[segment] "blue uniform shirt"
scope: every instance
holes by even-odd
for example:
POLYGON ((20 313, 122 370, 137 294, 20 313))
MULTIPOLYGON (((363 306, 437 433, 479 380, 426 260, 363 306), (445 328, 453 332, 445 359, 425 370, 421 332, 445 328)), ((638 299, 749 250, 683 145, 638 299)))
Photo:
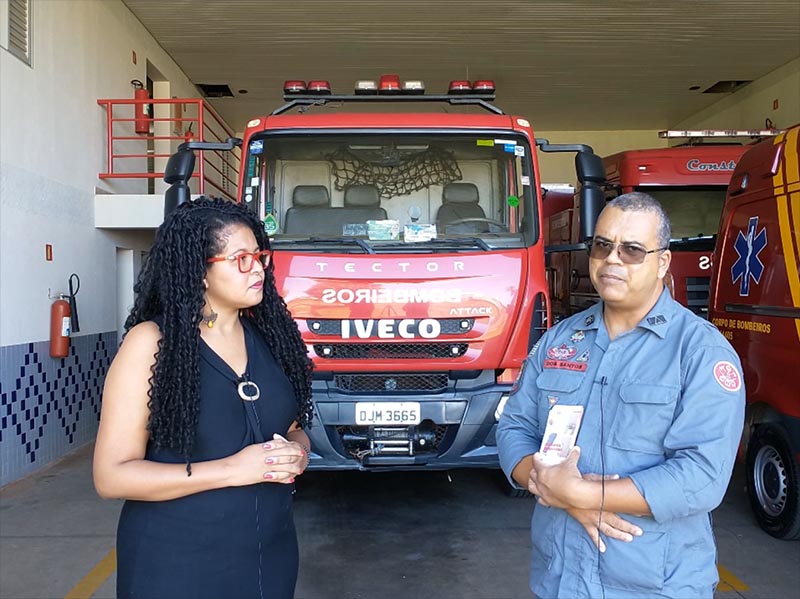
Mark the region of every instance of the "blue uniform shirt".
POLYGON ((622 478, 630 477, 651 508, 651 518, 619 514, 644 530, 630 544, 605 537, 606 553, 600 554, 583 527, 563 510, 536 505, 532 520, 532 551, 531 588, 539 599, 595 597, 638 599, 643 597, 712 598, 718 580, 715 545, 709 513, 721 503, 731 475, 743 426, 745 395, 738 356, 717 329, 676 302, 665 289, 654 307, 636 328, 610 340, 604 324, 602 302, 559 323, 546 333, 525 361, 519 378, 500 420, 497 433, 501 465, 508 477, 521 459, 539 450, 550 406, 561 404, 585 406, 577 441, 581 451, 578 467, 582 473, 617 474, 622 478))

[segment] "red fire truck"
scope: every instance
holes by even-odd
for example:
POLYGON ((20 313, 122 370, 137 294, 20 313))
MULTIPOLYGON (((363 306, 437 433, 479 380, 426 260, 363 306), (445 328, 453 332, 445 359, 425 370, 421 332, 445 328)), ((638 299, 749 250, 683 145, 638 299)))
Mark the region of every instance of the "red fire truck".
POLYGON ((742 448, 745 458, 750 503, 761 527, 776 538, 800 539, 800 393, 795 379, 800 361, 800 125, 785 133, 751 147, 739 161, 729 185, 716 248, 716 264, 712 275, 709 314, 711 320, 732 343, 742 360, 748 405, 742 448))
POLYGON ((182 145, 167 166, 168 208, 187 198, 193 151, 242 146, 240 198, 262 218, 270 237, 277 284, 300 329, 315 366, 311 469, 325 469, 498 467, 495 427, 523 359, 547 326, 550 315, 544 271, 540 182, 536 151, 574 151, 589 224, 603 202, 601 161, 588 146, 554 145, 535 137, 527 119, 506 115, 492 103, 495 85, 490 81, 454 81, 444 95, 426 95, 421 82, 402 82, 395 76, 383 76, 379 82, 359 81, 352 95, 335 95, 326 81, 288 81, 284 89, 286 104, 269 115, 249 120, 242 141, 230 139, 227 145, 192 142, 182 145), (387 112, 385 106, 416 102, 437 104, 435 113, 387 112), (362 113, 344 112, 358 102, 370 107, 362 113))
MULTIPOLYGON (((607 200, 632 191, 644 191, 659 200, 668 214, 672 224, 670 288, 677 300, 699 315, 707 316, 708 290, 712 265, 712 254, 727 186, 736 163, 748 147, 732 141, 737 138, 754 138, 774 135, 776 131, 768 129, 723 131, 711 130, 689 131, 663 131, 658 134, 664 138, 689 138, 688 144, 674 147, 624 151, 604 158, 607 200)), ((585 309, 598 299, 588 277, 588 258, 578 245, 581 240, 571 211, 554 214, 545 226, 555 240, 555 247, 548 249, 549 272, 570 274, 551 279, 551 293, 555 318, 585 309)))

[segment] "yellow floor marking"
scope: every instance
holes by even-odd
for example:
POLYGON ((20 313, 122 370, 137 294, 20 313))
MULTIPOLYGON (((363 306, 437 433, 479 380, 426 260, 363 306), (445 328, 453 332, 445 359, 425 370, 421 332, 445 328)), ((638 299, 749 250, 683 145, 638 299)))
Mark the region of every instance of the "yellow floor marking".
POLYGON ((66 595, 64 599, 90 599, 94 593, 98 590, 113 572, 116 568, 116 549, 112 549, 83 579, 79 581, 71 591, 66 595))
POLYGON ((717 590, 721 592, 740 591, 746 591, 750 590, 748 585, 747 585, 740 580, 722 565, 718 564, 717 566, 720 578, 720 581, 717 590))

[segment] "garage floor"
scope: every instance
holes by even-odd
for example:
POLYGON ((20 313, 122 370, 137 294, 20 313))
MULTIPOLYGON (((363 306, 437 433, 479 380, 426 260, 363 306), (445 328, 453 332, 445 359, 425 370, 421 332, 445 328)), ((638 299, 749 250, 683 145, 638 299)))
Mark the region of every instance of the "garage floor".
MULTIPOLYGON (((531 597, 527 584, 529 544, 528 527, 532 502, 525 499, 509 499, 501 493, 496 471, 453 471, 449 473, 309 473, 297 490, 296 518, 301 550, 301 571, 295 599, 402 599, 413 598, 506 599, 531 597)), ((5 599, 106 599, 114 597, 114 534, 121 501, 101 501, 93 492, 91 481, 91 445, 79 449, 49 469, 0 490, 0 598, 5 599)), ((714 514, 722 579, 716 598, 797 599, 800 586, 800 542, 780 542, 759 531, 750 514, 741 471, 737 471, 723 505, 714 514)))

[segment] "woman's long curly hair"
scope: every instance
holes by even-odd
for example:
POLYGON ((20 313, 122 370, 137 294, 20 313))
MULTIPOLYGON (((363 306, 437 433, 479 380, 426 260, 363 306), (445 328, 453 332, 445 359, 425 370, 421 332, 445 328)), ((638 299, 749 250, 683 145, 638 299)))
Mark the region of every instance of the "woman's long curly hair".
MULTIPOLYGON (((151 380, 148 405, 150 412, 148 427, 151 441, 156 448, 168 448, 180 453, 190 465, 199 408, 199 331, 205 299, 204 279, 208 265, 207 259, 220 254, 227 244, 226 233, 231 226, 244 225, 252 230, 260 249, 269 249, 269 240, 258 218, 243 205, 218 198, 201 197, 181 205, 167 217, 157 231, 156 238, 134 288, 136 300, 125 324, 126 332, 141 322, 157 320, 162 332, 151 380)), ((312 364, 297 326, 276 287, 273 266, 271 261, 264 273, 263 297, 260 303, 247 310, 247 316, 264 337, 274 356, 292 384, 297 404, 297 420, 301 427, 310 428, 312 419, 311 386, 312 364)))

